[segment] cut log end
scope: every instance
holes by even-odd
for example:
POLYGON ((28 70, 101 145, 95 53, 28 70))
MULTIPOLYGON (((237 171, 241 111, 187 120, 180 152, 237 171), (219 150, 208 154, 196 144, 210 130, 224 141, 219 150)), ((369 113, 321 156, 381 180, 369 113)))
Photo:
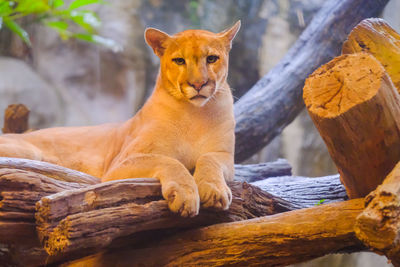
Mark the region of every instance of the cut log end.
POLYGON ((400 34, 395 31, 388 23, 381 19, 375 18, 370 18, 363 21, 356 26, 349 35, 347 41, 343 44, 342 51, 343 54, 349 54, 363 51, 374 55, 382 64, 391 78, 398 91, 400 90, 400 34))
POLYGON ((384 68, 381 65, 374 57, 366 53, 357 53, 359 54, 343 55, 338 57, 316 70, 306 81, 303 94, 305 103, 309 111, 320 117, 327 118, 336 117, 344 113, 353 107, 372 98, 382 85, 382 81, 386 76, 384 68))
POLYGON ((5 111, 4 120, 3 133, 21 133, 25 132, 29 129, 28 124, 29 115, 30 111, 25 105, 21 104, 12 104, 7 107, 5 111))

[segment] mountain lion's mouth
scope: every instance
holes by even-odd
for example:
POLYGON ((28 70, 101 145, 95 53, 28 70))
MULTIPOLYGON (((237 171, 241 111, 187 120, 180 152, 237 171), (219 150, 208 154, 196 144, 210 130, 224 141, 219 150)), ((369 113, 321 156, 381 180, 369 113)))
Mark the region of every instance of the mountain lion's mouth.
POLYGON ((190 100, 201 99, 205 99, 208 97, 201 95, 197 95, 191 98, 190 99, 190 100))

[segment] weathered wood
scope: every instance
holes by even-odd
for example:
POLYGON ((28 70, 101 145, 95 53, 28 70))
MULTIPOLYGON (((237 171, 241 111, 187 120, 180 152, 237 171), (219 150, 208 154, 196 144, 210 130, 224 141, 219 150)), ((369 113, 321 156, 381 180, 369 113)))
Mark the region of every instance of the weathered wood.
POLYGON ((280 198, 287 201, 298 208, 305 208, 312 207, 321 203, 325 204, 335 202, 348 200, 345 188, 340 181, 339 175, 333 175, 329 176, 312 178, 306 177, 286 176, 270 178, 264 180, 251 183, 251 184, 280 198))
POLYGON ((76 189, 85 186, 77 183, 71 183, 55 180, 41 174, 23 170, 2 168, 0 171, 0 239, 2 243, 12 243, 16 244, 29 242, 30 239, 34 240, 36 235, 34 214, 35 210, 35 203, 45 196, 51 194, 63 191, 67 189, 76 189))
POLYGON ((4 124, 2 130, 3 133, 21 133, 26 132, 29 128, 28 124, 29 114, 30 111, 25 105, 21 104, 11 104, 6 108, 4 116, 4 124))
POLYGON ((183 218, 170 212, 166 201, 162 199, 160 183, 155 183, 151 178, 149 183, 144 179, 140 182, 134 181, 137 179, 126 179, 92 186, 82 189, 65 191, 42 198, 37 204, 37 210, 36 217, 38 234, 47 252, 51 255, 62 255, 66 257, 73 255, 88 255, 110 245, 115 239, 145 231, 172 228, 190 228, 224 222, 238 221, 287 211, 290 204, 246 183, 234 182, 229 183, 233 196, 233 200, 229 210, 222 212, 216 212, 212 210, 202 210, 199 215, 192 219, 183 218))
POLYGON ((352 30, 348 37, 348 40, 343 44, 342 53, 347 54, 361 52, 366 52, 371 54, 380 61, 383 66, 391 78, 398 91, 400 91, 400 35, 394 29, 390 27, 388 23, 382 19, 376 18, 371 18, 362 21, 352 30))
POLYGON ((258 82, 241 98, 235 103, 236 131, 235 161, 240 162, 246 159, 258 151, 267 144, 276 136, 294 119, 304 106, 301 97, 304 80, 318 67, 340 53, 342 42, 346 39, 347 35, 355 25, 365 18, 378 16, 388 1, 384 0, 329 0, 314 17, 309 25, 283 59, 258 82))
POLYGON ((235 180, 245 182, 254 182, 259 180, 263 180, 270 177, 286 176, 290 176, 292 174, 291 171, 292 169, 289 163, 286 159, 277 159, 276 161, 256 164, 252 164, 246 165, 235 164, 235 180))
POLYGON ((90 184, 95 184, 100 183, 100 179, 84 173, 74 170, 53 164, 45 162, 25 159, 15 158, 0 157, 0 169, 5 168, 12 169, 16 169, 29 171, 44 175, 48 177, 63 181, 75 183, 90 184))
POLYGON ((353 228, 356 218, 363 208, 363 199, 357 199, 349 201, 322 205, 317 207, 287 212, 281 214, 237 222, 220 224, 180 233, 161 241, 142 246, 136 249, 129 249, 108 252, 88 257, 72 263, 72 266, 108 266, 112 265, 125 266, 272 266, 283 266, 308 260, 328 254, 343 251, 359 251, 364 249, 360 242, 355 236, 353 228))
POLYGON ((304 101, 307 107, 309 114, 327 146, 330 154, 337 167, 350 198, 363 197, 377 187, 400 159, 400 108, 400 97, 389 76, 378 60, 368 53, 356 53, 338 57, 318 69, 307 79, 304 89, 304 101))
POLYGON ((369 194, 365 199, 365 205, 366 207, 362 213, 357 217, 357 221, 355 227, 355 231, 358 238, 372 250, 385 255, 389 258, 396 267, 400 266, 400 163, 398 163, 389 175, 385 179, 383 183, 374 191, 369 194))

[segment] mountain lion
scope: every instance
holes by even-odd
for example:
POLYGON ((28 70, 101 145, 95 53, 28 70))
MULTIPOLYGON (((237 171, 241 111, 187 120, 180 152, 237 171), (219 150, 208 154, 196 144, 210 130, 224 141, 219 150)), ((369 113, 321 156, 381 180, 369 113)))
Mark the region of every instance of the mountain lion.
POLYGON ((233 179, 234 173, 233 157, 234 153, 234 130, 233 101, 231 92, 226 80, 228 71, 228 57, 232 41, 240 27, 240 20, 233 27, 217 34, 202 30, 187 30, 171 36, 156 29, 150 28, 145 31, 145 40, 160 59, 160 70, 154 91, 143 107, 134 117, 123 123, 84 127, 62 127, 45 129, 22 134, 5 134, 0 136, 0 156, 33 159, 52 163, 93 175, 104 181, 127 178, 152 177, 158 178, 162 186, 163 197, 167 200, 170 210, 185 217, 198 215, 199 206, 228 210, 232 196, 226 181, 233 179))

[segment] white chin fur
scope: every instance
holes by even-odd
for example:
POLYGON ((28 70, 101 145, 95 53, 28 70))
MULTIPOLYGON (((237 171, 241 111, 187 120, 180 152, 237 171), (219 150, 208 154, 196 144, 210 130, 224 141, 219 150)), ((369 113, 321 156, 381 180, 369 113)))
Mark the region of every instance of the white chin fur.
POLYGON ((194 106, 201 107, 203 106, 208 102, 209 98, 199 98, 195 99, 189 100, 194 106))

